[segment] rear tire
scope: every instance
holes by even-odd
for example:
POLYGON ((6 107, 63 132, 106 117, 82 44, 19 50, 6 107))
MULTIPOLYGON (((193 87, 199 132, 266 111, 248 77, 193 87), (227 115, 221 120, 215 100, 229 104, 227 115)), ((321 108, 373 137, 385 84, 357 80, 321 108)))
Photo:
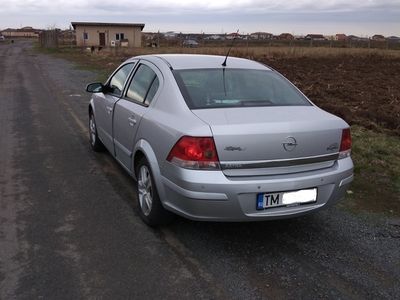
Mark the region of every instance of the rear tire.
POLYGON ((89 117, 89 139, 92 150, 96 152, 100 152, 104 151, 105 148, 103 144, 98 137, 97 130, 97 128, 94 115, 93 112, 90 112, 89 117))
POLYGON ((144 157, 139 160, 135 170, 137 179, 137 198, 139 209, 139 214, 142 220, 149 226, 154 227, 168 224, 173 220, 174 216, 173 214, 165 209, 161 203, 150 166, 146 159, 144 157))

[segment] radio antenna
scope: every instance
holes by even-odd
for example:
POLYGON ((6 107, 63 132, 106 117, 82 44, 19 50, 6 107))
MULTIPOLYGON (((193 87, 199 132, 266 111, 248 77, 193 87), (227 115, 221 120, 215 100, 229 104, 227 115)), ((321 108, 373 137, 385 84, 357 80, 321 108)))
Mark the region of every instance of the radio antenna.
POLYGON ((229 56, 231 50, 238 35, 239 31, 239 28, 236 33, 234 38, 233 39, 230 47, 227 53, 223 63, 222 64, 223 67, 226 67, 227 64, 226 64, 228 56, 229 56))

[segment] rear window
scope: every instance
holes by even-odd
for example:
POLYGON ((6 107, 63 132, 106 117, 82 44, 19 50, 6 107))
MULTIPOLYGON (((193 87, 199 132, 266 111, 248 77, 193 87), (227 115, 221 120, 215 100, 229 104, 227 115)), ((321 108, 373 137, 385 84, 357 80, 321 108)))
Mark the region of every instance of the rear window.
POLYGON ((264 70, 240 69, 221 69, 202 69, 174 70, 174 76, 189 108, 196 109, 227 107, 243 107, 266 106, 306 106, 311 105, 307 99, 282 76, 272 71, 264 70))

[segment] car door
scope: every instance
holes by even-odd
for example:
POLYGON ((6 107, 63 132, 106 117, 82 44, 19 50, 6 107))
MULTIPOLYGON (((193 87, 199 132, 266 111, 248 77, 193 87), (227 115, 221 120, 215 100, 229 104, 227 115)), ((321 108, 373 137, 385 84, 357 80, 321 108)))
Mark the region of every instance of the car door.
POLYGON ((127 79, 135 64, 135 62, 129 62, 118 69, 110 78, 107 82, 105 86, 105 92, 96 94, 95 93, 96 97, 94 97, 95 113, 96 123, 98 130, 98 134, 100 139, 108 150, 114 155, 114 146, 112 136, 112 132, 113 130, 112 125, 113 111, 115 103, 121 98, 124 86, 127 79))
POLYGON ((119 162, 129 170, 132 171, 132 152, 137 131, 142 117, 148 109, 148 107, 154 98, 160 86, 161 74, 157 68, 150 63, 144 61, 140 61, 138 66, 127 87, 123 98, 122 98, 115 104, 113 125, 114 127, 114 140, 116 157, 119 162))

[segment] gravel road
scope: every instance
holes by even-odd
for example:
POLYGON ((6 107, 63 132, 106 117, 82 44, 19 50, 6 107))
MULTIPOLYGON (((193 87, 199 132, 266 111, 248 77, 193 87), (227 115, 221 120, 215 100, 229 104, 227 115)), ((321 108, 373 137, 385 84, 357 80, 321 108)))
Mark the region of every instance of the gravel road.
POLYGON ((275 299, 279 298, 380 299, 400 299, 400 223, 393 220, 353 215, 338 208, 331 208, 309 216, 290 220, 255 223, 199 223, 178 218, 170 227, 154 230, 144 225, 138 216, 134 192, 135 184, 109 155, 93 153, 89 148, 87 128, 87 106, 89 95, 84 92, 85 84, 96 79, 97 74, 80 70, 69 62, 33 52, 30 42, 18 41, 13 44, 0 44, 0 299, 79 299, 83 298, 118 299, 136 298, 141 299, 275 299))

